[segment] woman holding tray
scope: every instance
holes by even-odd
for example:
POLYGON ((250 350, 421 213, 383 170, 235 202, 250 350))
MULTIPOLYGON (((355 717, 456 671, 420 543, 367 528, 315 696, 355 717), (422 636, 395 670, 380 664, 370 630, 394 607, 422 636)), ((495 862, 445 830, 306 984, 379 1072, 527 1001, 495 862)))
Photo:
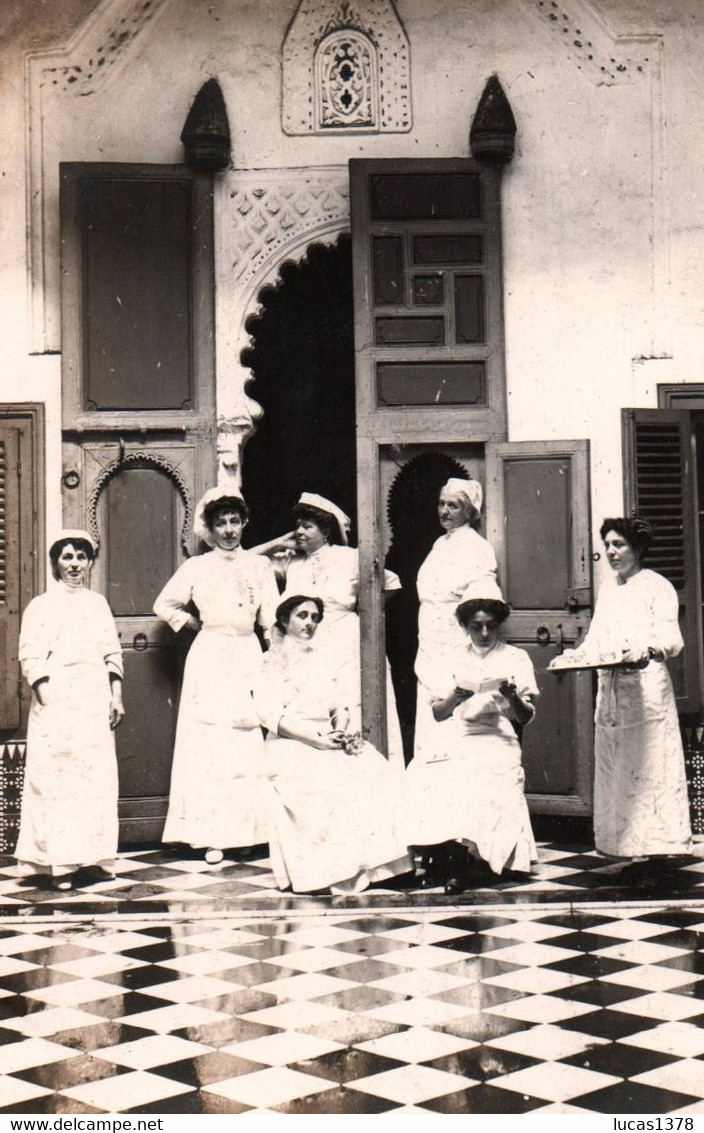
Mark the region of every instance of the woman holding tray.
POLYGON ((646 882, 653 874, 652 856, 685 854, 691 851, 691 832, 683 751, 673 687, 664 661, 681 653, 683 643, 678 623, 678 599, 673 586, 661 575, 642 564, 653 534, 650 524, 639 518, 606 518, 599 529, 613 577, 601 586, 590 630, 580 648, 563 655, 563 660, 551 669, 600 662, 616 667, 600 669, 595 721, 595 764, 594 819, 596 848, 605 855, 629 861, 619 878, 646 882))

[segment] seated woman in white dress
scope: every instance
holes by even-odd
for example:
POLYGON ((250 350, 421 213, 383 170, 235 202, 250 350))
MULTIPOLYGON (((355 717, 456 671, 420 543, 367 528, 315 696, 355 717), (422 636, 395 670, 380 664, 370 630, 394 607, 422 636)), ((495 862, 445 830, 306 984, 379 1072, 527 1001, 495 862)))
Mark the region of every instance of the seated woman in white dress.
MULTIPOLYGON (((355 710, 359 711, 361 702, 360 625, 357 609, 359 586, 359 550, 348 545, 351 520, 334 502, 314 493, 303 492, 293 511, 294 532, 255 548, 258 553, 272 555, 277 574, 285 580, 287 592, 317 596, 324 602, 325 618, 316 642, 318 653, 326 653, 331 665, 344 668, 355 710)), ((389 762, 402 771, 404 764, 401 734, 390 670, 387 662, 386 671, 387 734, 389 762)), ((389 570, 384 571, 384 592, 400 590, 399 577, 389 570)))
POLYGON ((394 771, 382 755, 360 739, 358 718, 347 708, 355 692, 342 685, 327 653, 317 654, 313 639, 324 612, 323 601, 316 596, 295 595, 283 598, 276 612, 276 626, 282 637, 281 644, 266 655, 255 697, 262 723, 268 730, 265 748, 267 772, 271 783, 269 844, 273 871, 279 888, 308 893, 328 888, 338 892, 359 892, 373 882, 409 872, 413 868, 400 827, 404 773, 394 771))
POLYGON ((184 561, 157 597, 153 611, 177 632, 187 627, 198 632, 186 659, 177 726, 168 811, 163 837, 164 842, 181 842, 203 850, 210 865, 222 861, 225 849, 250 847, 267 841, 266 784, 262 776, 263 739, 251 693, 262 661, 262 651, 255 624, 267 633, 279 598, 271 564, 239 546, 248 514, 244 501, 226 488, 210 489, 197 505, 193 531, 213 549, 184 561))
POLYGON ((498 875, 505 869, 528 873, 537 854, 523 789, 524 781, 520 746, 514 725, 526 725, 534 715, 533 701, 538 694, 532 663, 526 651, 504 643, 498 630, 510 611, 495 583, 485 581, 467 591, 468 597, 457 607, 456 618, 466 633, 466 646, 455 653, 454 669, 435 685, 433 707, 436 723, 433 760, 412 762, 407 772, 407 832, 410 846, 444 845, 445 892, 460 893, 473 882, 468 851, 498 875))

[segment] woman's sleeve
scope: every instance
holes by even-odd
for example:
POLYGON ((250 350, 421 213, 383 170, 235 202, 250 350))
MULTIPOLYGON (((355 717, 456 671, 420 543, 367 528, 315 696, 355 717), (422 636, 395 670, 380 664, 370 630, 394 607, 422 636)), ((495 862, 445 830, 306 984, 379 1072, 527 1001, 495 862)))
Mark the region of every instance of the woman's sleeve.
POLYGON ((260 559, 258 568, 261 572, 259 578, 259 591, 260 599, 257 614, 257 621, 266 634, 270 634, 275 621, 277 605, 281 602, 274 569, 268 559, 260 559))
POLYGON ((124 673, 121 645, 118 636, 113 615, 108 604, 106 600, 102 604, 102 611, 103 623, 102 630, 104 654, 104 660, 109 673, 114 674, 122 680, 124 673))
POLYGON ((286 708, 283 685, 271 668, 264 662, 259 673, 254 682, 253 693, 254 706, 261 725, 274 734, 278 734, 278 726, 286 708))
POLYGON ((155 614, 177 632, 188 622, 189 616, 186 607, 192 599, 193 587, 193 570, 192 563, 196 560, 190 559, 181 565, 164 587, 156 599, 153 608, 155 614))
POLYGON ((513 677, 517 687, 518 694, 521 698, 532 702, 540 695, 536 680, 534 667, 529 655, 525 650, 516 647, 516 662, 513 677))
POLYGON ((384 573, 384 591, 396 591, 403 588, 398 575, 394 572, 385 568, 384 573))
MULTIPOLYGON (((466 576, 465 591, 471 587, 472 592, 476 594, 476 585, 485 582, 491 582, 492 588, 496 584, 497 566, 496 556, 492 545, 480 535, 471 544, 471 552, 467 559, 466 566, 466 576)), ((465 600, 463 595, 460 601, 465 600)))
POLYGON ((679 609, 679 603, 676 591, 670 583, 660 575, 655 575, 657 582, 653 588, 653 596, 651 609, 654 640, 648 641, 648 645, 664 654, 665 659, 677 656, 682 650, 684 645, 678 621, 679 609))
POLYGON ((39 680, 48 677, 48 661, 51 650, 50 635, 46 617, 45 602, 35 599, 28 604, 22 618, 19 643, 19 661, 24 676, 31 688, 39 680))

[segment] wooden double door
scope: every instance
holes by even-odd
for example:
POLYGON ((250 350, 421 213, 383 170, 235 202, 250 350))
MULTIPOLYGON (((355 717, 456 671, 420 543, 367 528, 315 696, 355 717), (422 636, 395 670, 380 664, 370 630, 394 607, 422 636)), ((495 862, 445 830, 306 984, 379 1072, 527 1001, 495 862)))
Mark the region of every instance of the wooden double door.
MULTIPOLYGON (((469 160, 351 163, 356 333, 356 409, 349 426, 357 438, 357 525, 360 543, 364 713, 368 734, 383 748, 385 706, 382 667, 387 644, 393 653, 394 627, 386 634, 380 572, 394 541, 412 540, 419 505, 410 494, 404 534, 390 522, 393 481, 406 465, 432 454, 480 478, 485 486, 484 533, 496 547, 503 589, 513 608, 508 637, 529 650, 540 676, 541 708, 524 741, 528 784, 535 809, 584 814, 590 810, 592 689, 588 678, 545 674, 551 656, 580 639, 589 618, 590 578, 588 445, 584 441, 508 444, 504 369, 499 178, 496 171, 469 160)), ((101 545, 91 584, 111 602, 125 653, 127 718, 117 735, 121 793, 121 830, 124 843, 159 840, 166 811, 182 669, 189 640, 160 623, 151 612, 155 596, 186 555, 198 552, 191 533, 194 503, 215 478, 215 400, 212 183, 182 166, 62 166, 64 523, 91 528, 101 545)), ((410 744, 414 622, 410 611, 401 660, 406 675, 405 740, 410 744)), ((271 492, 280 490, 284 470, 270 468, 271 492)), ((406 594, 413 594, 414 575, 406 559, 406 594)))

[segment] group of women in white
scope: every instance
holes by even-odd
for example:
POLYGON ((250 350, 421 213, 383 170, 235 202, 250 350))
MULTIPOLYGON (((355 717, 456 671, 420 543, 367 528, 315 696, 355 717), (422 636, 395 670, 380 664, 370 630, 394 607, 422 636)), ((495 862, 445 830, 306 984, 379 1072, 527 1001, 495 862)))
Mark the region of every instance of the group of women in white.
MULTIPOLYGON (((524 794, 519 734, 532 717, 539 689, 528 653, 503 641, 500 628, 511 612, 497 584, 495 552, 476 530, 482 506, 481 486, 476 480, 453 478, 441 489, 437 514, 443 530, 418 573, 417 709, 414 758, 405 770, 391 681, 387 672, 388 759, 361 738, 358 552, 348 545, 350 520, 331 500, 304 492, 294 510, 292 533, 250 551, 240 546, 249 513, 242 497, 225 488, 210 489, 197 506, 194 532, 211 550, 184 562, 157 597, 153 610, 178 633, 187 627, 196 632, 184 670, 164 841, 189 844, 215 865, 230 851, 268 843, 276 884, 297 892, 358 892, 375 882, 412 872, 417 848, 426 850, 426 882, 457 894, 478 880, 478 870, 529 872, 537 854, 524 794)), ((49 550, 56 585, 28 605, 23 621, 19 657, 32 691, 25 783, 17 860, 61 889, 110 873, 117 848, 117 775, 113 731, 123 717, 120 647, 108 603, 85 586, 97 545, 85 531, 64 531, 49 550)), ((662 576, 641 568, 649 532, 639 520, 606 520, 601 532, 615 577, 600 597, 591 631, 580 649, 589 653, 620 648, 621 667, 600 670, 596 725, 595 823, 598 849, 625 862, 688 852, 690 845, 686 784, 674 697, 664 660, 681 650, 675 592, 662 576)), ((400 580, 387 570, 384 587, 397 590, 400 580)))

